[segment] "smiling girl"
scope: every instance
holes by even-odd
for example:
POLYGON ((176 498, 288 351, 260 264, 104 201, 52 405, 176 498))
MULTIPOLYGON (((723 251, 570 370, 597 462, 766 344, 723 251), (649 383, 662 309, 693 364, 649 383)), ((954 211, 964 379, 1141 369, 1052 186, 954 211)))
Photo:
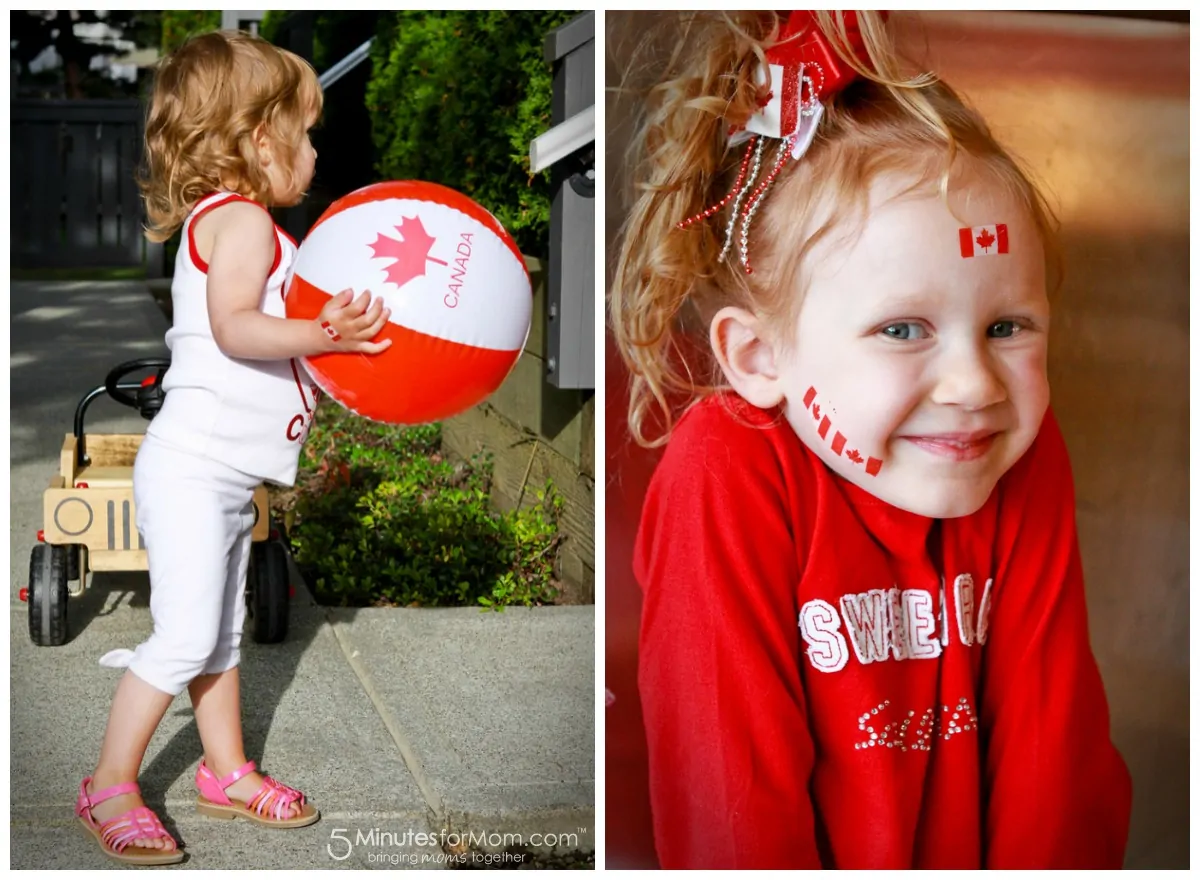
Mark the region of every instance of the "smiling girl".
POLYGON ((610 303, 614 333, 633 378, 629 423, 645 446, 670 439, 645 499, 634 569, 644 593, 638 676, 647 730, 656 844, 662 866, 746 868, 1118 868, 1123 861, 1131 799, 1129 775, 1110 739, 1107 701, 1089 642, 1069 461, 1049 404, 1046 361, 1056 249, 1054 219, 1035 187, 952 90, 931 76, 904 78, 878 13, 733 14, 692 21, 679 59, 653 92, 643 135, 642 189, 625 232, 610 303), (703 327, 708 356, 696 358, 686 327, 703 327))

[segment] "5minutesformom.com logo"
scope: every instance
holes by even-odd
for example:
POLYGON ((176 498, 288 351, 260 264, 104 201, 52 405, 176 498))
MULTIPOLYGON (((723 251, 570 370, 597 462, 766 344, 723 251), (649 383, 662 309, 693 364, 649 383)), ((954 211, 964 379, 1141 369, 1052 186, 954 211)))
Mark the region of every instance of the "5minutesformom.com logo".
POLYGON ((523 834, 476 831, 453 832, 445 829, 438 832, 419 831, 409 828, 402 832, 373 829, 355 831, 353 841, 348 835, 349 828, 333 828, 326 851, 335 861, 342 861, 350 857, 356 847, 370 847, 373 852, 389 848, 398 850, 429 847, 458 852, 465 852, 481 848, 498 849, 514 847, 578 849, 579 845, 579 833, 544 834, 534 833, 527 837, 523 834))

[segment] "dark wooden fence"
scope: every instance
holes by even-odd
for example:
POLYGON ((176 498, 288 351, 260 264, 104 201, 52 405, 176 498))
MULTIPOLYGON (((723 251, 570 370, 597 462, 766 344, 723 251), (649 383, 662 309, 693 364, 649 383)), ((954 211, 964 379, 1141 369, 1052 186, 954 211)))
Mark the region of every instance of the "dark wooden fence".
POLYGON ((137 100, 15 100, 11 106, 11 240, 12 266, 19 269, 129 267, 146 266, 151 277, 162 273, 162 247, 145 241, 142 229, 143 215, 134 175, 140 158, 143 109, 137 100))

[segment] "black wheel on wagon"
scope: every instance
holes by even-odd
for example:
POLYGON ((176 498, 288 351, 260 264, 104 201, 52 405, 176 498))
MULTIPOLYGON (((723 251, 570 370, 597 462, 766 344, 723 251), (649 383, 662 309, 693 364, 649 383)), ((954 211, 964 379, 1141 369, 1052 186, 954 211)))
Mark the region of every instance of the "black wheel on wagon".
POLYGON ((66 549, 67 581, 74 581, 79 580, 80 576, 80 554, 83 549, 81 545, 69 545, 66 549))
POLYGON ((29 630, 32 643, 41 646, 58 646, 65 643, 67 634, 68 574, 67 548, 48 544, 39 544, 34 547, 31 555, 30 576, 28 595, 29 630))
POLYGON ((247 614, 252 624, 252 636, 255 642, 263 644, 279 643, 285 639, 288 629, 290 582, 285 548, 277 540, 252 543, 246 590, 247 614))

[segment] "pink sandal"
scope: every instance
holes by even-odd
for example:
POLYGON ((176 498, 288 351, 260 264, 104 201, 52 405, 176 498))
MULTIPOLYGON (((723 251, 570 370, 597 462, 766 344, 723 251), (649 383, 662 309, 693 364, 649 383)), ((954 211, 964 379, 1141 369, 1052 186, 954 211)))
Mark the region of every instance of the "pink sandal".
POLYGON ((116 796, 131 793, 140 795, 140 786, 135 782, 119 784, 90 795, 86 792, 92 777, 86 777, 81 785, 74 813, 99 842, 104 853, 112 859, 129 864, 149 866, 175 864, 183 861, 184 855, 173 837, 168 833, 155 813, 143 804, 103 823, 96 822, 91 811, 94 806, 116 796), (132 841, 141 838, 159 838, 171 841, 172 850, 129 845, 132 841))
POLYGON ((250 761, 219 781, 202 759, 197 771, 196 784, 200 791, 197 801, 197 812, 216 818, 233 819, 241 817, 266 826, 284 828, 298 828, 314 824, 320 817, 319 811, 307 801, 302 793, 286 786, 265 775, 263 784, 248 802, 233 801, 225 793, 225 789, 241 778, 256 770, 255 762, 250 761), (285 818, 294 802, 300 803, 301 812, 294 817, 285 818))

